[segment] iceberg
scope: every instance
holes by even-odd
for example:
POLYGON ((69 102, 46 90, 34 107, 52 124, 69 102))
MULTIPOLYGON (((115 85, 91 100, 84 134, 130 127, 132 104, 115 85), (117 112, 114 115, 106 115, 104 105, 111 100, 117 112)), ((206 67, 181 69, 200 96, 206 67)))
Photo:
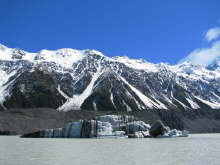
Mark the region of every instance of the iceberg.
POLYGON ((20 137, 31 138, 101 138, 112 137, 135 138, 141 138, 162 137, 188 137, 188 131, 182 131, 174 129, 171 130, 162 123, 162 121, 157 121, 151 126, 143 121, 135 120, 133 116, 123 115, 125 116, 119 115, 105 115, 103 116, 99 116, 93 119, 89 120, 81 120, 73 122, 68 123, 62 128, 47 129, 29 133, 23 135, 20 137))

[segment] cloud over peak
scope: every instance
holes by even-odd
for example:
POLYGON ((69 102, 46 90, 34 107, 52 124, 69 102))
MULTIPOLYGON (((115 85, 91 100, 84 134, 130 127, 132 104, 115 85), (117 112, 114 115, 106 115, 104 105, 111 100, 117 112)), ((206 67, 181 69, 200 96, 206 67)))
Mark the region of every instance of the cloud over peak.
POLYGON ((206 32, 204 38, 208 41, 209 45, 209 46, 201 48, 198 48, 194 50, 184 58, 179 61, 179 63, 188 62, 192 63, 193 64, 205 65, 206 66, 210 64, 218 58, 220 59, 220 27, 213 27, 206 32))
POLYGON ((214 61, 214 60, 220 56, 220 41, 218 41, 214 42, 211 46, 211 47, 206 48, 202 48, 196 49, 190 53, 187 57, 181 60, 180 63, 181 63, 186 61, 191 63, 194 64, 206 65, 204 66, 208 65, 214 61))
POLYGON ((220 35, 220 28, 219 27, 216 27, 209 29, 206 33, 205 37, 208 42, 209 42, 219 37, 220 35))

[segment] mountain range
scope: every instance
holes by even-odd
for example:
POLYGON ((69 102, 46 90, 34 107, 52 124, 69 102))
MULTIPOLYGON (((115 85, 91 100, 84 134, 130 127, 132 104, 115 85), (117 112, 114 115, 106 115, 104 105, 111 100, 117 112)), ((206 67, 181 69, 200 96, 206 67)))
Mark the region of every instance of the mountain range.
POLYGON ((67 48, 55 50, 42 50, 36 53, 32 53, 16 48, 9 48, 0 44, 0 110, 4 111, 15 108, 37 108, 44 107, 56 109, 59 111, 84 110, 93 111, 124 111, 128 112, 132 111, 155 110, 167 110, 178 109, 183 110, 206 109, 220 109, 220 59, 217 59, 208 66, 196 65, 186 62, 175 65, 170 65, 166 63, 153 64, 142 59, 131 59, 125 56, 109 57, 96 50, 78 50, 67 48))

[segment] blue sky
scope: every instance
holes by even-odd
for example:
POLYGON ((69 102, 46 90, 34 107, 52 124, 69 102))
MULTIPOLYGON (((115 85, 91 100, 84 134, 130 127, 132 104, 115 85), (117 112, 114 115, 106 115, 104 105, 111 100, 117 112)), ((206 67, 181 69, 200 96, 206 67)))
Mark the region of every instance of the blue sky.
POLYGON ((108 56, 119 56, 124 55, 137 59, 142 58, 154 63, 164 62, 175 64, 188 55, 190 56, 195 50, 203 50, 203 48, 210 48, 214 46, 206 36, 208 30, 215 27, 220 27, 220 0, 4 0, 0 1, 0 43, 10 47, 17 47, 29 51, 38 51, 42 49, 56 49, 65 47, 79 49, 96 49, 102 52, 108 56))

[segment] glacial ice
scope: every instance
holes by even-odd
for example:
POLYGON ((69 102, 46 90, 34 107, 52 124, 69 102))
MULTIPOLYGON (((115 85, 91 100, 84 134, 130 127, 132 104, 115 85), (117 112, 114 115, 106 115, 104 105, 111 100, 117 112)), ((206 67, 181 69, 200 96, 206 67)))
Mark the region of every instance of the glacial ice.
MULTIPOLYGON (((21 137, 30 137, 53 138, 102 138, 111 137, 136 138, 140 138, 151 137, 149 131, 151 127, 150 125, 142 121, 135 121, 133 116, 129 116, 125 115, 126 116, 116 115, 105 115, 103 116, 99 116, 92 120, 82 120, 74 122, 67 123, 63 128, 59 128, 42 130, 37 132, 25 134, 21 137)), ((171 130, 167 129, 169 127, 166 127, 167 132, 162 135, 158 136, 159 137, 184 137, 188 136, 188 132, 184 131, 180 131, 175 129, 171 130)))

